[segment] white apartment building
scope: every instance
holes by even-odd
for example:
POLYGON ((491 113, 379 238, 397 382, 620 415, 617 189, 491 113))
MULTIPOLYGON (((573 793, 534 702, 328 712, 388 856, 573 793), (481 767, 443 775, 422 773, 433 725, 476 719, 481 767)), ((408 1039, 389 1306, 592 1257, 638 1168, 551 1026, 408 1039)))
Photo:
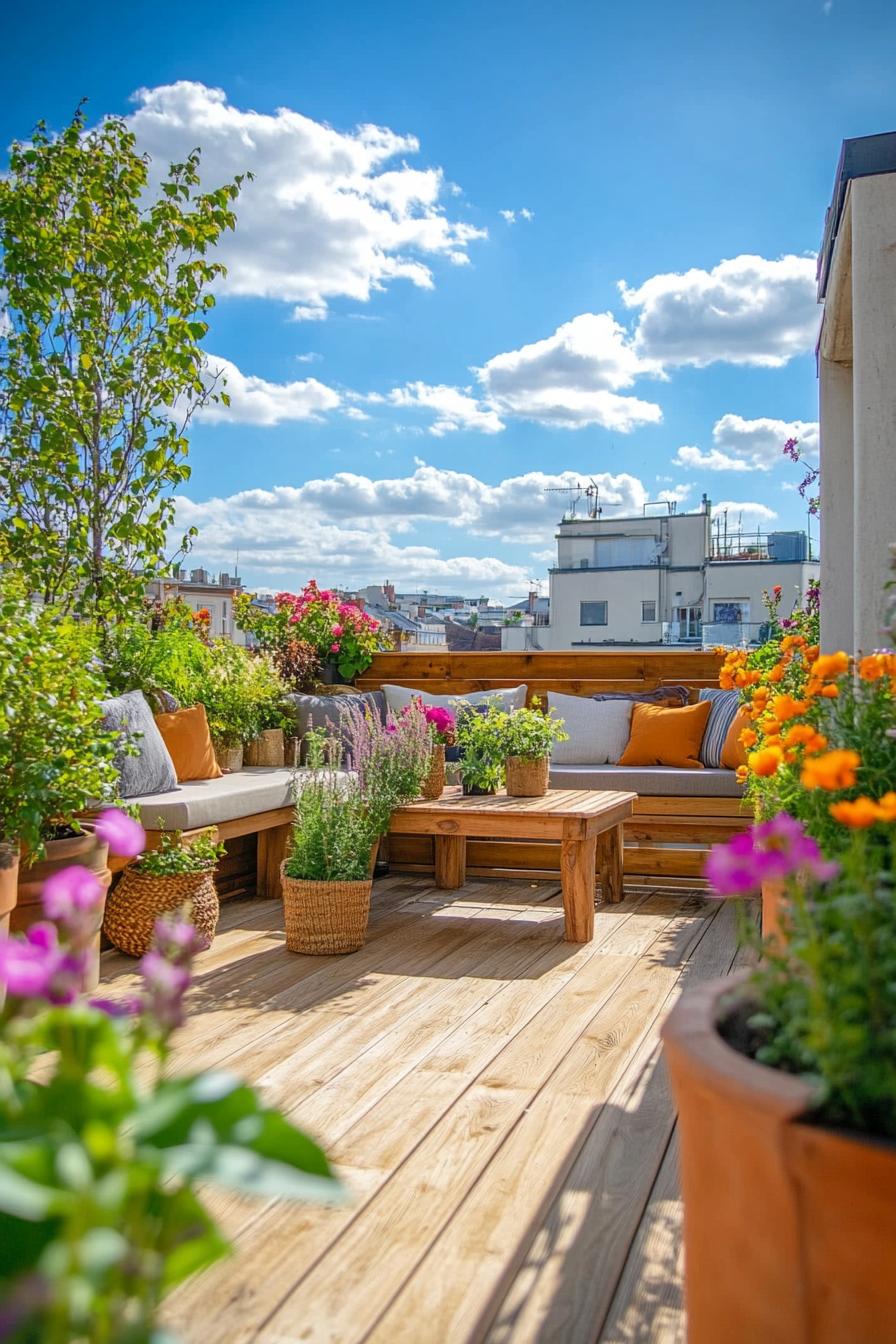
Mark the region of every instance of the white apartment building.
POLYGON ((786 613, 820 571, 806 532, 785 531, 762 534, 743 530, 736 519, 712 518, 711 503, 705 496, 699 513, 678 514, 674 505, 646 506, 642 517, 566 517, 557 532, 557 564, 550 572, 550 616, 548 625, 504 630, 504 649, 572 649, 606 645, 730 645, 760 641, 766 616, 762 591, 782 586, 782 613, 786 613))
POLYGON ((163 601, 176 598, 183 599, 194 612, 207 608, 210 618, 210 633, 214 636, 224 636, 238 643, 245 643, 244 633, 235 626, 233 606, 234 599, 243 589, 242 580, 223 572, 216 577, 204 569, 198 568, 191 571, 180 570, 168 578, 153 580, 148 586, 147 591, 149 596, 163 601))

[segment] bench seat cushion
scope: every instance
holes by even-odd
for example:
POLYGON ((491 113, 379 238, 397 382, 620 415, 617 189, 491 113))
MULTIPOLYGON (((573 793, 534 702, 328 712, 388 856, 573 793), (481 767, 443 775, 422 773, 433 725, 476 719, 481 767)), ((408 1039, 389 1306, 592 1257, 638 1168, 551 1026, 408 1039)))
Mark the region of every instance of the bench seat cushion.
POLYGON ((554 788, 579 789, 628 790, 646 796, 695 797, 741 797, 744 789, 737 781, 735 771, 708 768, 696 769, 655 766, 648 767, 630 766, 564 764, 550 767, 550 786, 554 788))
MULTIPOLYGON (((293 801, 293 769, 258 767, 224 775, 216 779, 188 782, 166 793, 133 797, 127 801, 139 806, 141 823, 149 830, 190 830, 250 816, 255 814, 291 806, 293 801)), ((295 772, 300 786, 303 771, 295 772)))

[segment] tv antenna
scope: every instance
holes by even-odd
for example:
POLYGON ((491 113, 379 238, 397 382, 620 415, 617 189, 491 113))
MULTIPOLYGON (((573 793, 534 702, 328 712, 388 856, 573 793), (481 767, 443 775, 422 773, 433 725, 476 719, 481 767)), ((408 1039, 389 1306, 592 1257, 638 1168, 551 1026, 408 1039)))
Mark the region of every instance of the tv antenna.
POLYGON ((577 515, 577 505, 586 492, 581 483, 576 483, 558 487, 545 487, 543 493, 559 493, 567 495, 569 499, 569 505, 567 510, 564 514, 564 519, 574 520, 577 515))
POLYGON ((588 518, 594 520, 599 519, 602 513, 602 506, 600 503, 600 494, 599 487, 592 476, 589 485, 584 492, 588 502, 588 518))

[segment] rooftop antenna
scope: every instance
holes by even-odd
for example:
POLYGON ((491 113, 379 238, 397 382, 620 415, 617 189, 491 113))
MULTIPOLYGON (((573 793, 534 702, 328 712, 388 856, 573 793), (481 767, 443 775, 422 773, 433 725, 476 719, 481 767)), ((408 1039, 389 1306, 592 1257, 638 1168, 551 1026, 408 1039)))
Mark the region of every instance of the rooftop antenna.
POLYGON ((574 520, 576 517, 576 511, 579 500, 587 493, 584 487, 579 482, 575 485, 569 485, 558 487, 545 487, 543 493, 561 493, 569 495, 569 506, 567 514, 564 514, 564 519, 568 518, 574 520))
POLYGON ((602 513, 602 507, 599 501, 599 487, 592 476, 589 485, 585 491, 585 494, 588 500, 588 518, 594 520, 599 519, 602 513))

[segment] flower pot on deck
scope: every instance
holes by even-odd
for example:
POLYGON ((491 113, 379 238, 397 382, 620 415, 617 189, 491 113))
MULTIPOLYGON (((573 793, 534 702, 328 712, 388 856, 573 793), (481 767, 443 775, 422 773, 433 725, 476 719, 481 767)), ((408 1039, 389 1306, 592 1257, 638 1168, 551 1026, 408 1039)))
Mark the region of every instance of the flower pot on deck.
POLYGON ((283 729, 269 729, 263 731, 246 745, 244 753, 244 765, 251 767, 283 767, 285 763, 285 742, 283 729))
POLYGON ((498 792, 497 788, 485 788, 475 784, 462 780, 462 796, 495 796, 498 792))
MULTIPOLYGON (((23 932, 45 918, 41 898, 43 884, 56 871, 72 865, 83 866, 96 875, 105 894, 111 881, 111 873, 108 866, 108 845, 97 838, 92 827, 82 822, 82 833, 47 842, 45 857, 32 863, 20 862, 18 870, 17 901, 10 913, 10 928, 12 932, 23 932)), ((99 981, 100 936, 104 912, 104 901, 97 910, 95 934, 89 950, 89 962, 82 988, 87 991, 94 989, 99 981)))
POLYGON ((345 954, 359 950, 366 941, 372 883, 372 878, 353 881, 315 881, 295 879, 287 874, 285 861, 281 873, 287 949, 294 952, 315 955, 345 954))
POLYGON ((244 752, 243 744, 229 745, 215 742, 214 746, 215 756, 219 767, 223 773, 235 773, 243 770, 244 752))
POLYGON ((213 867, 204 872, 161 875, 139 872, 135 867, 128 867, 112 893, 107 897, 103 933, 117 949, 133 957, 142 957, 152 945, 156 921, 164 914, 189 906, 187 917, 207 946, 211 945, 216 930, 220 909, 213 867))
POLYGON ((745 976, 718 981, 685 992, 663 1026, 665 1053, 679 1115, 685 1251, 685 1290, 689 1344, 844 1344, 875 1344, 892 1337, 896 1311, 896 1278, 892 1263, 896 1234, 896 1146, 822 1128, 809 1121, 816 1094, 804 1080, 757 1063, 728 1045, 717 1029, 745 976))
POLYGON ((19 861, 19 846, 0 842, 0 935, 8 934, 11 913, 17 902, 17 896, 19 861))
POLYGON ((508 796, 517 797, 532 797, 545 795, 548 791, 549 775, 549 757, 533 759, 511 755, 506 761, 506 782, 505 789, 508 796))
POLYGON ((440 743, 434 743, 431 749, 429 770, 420 787, 420 796, 427 800, 435 800, 440 798, 445 787, 446 777, 446 756, 445 745, 440 743))

